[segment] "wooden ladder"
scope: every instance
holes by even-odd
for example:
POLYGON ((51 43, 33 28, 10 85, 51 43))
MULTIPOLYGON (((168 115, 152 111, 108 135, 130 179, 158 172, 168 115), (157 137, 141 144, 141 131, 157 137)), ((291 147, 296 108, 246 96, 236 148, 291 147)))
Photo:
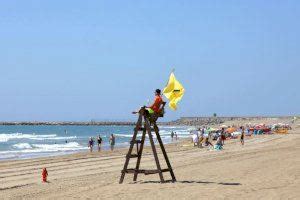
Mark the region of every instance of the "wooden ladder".
POLYGON ((163 175, 164 172, 169 172, 172 178, 172 182, 177 182, 171 165, 166 152, 162 141, 160 136, 158 127, 155 120, 150 122, 149 118, 146 113, 144 106, 139 112, 139 116, 138 120, 134 129, 134 133, 131 141, 129 150, 126 156, 126 159, 123 170, 121 171, 121 175, 119 183, 122 184, 124 180, 126 174, 134 174, 133 181, 137 181, 137 176, 141 173, 146 175, 155 174, 159 174, 160 179, 161 183, 165 183, 163 175), (140 169, 140 165, 144 146, 145 142, 146 134, 148 134, 151 146, 156 164, 157 170, 144 170, 140 169), (164 157, 168 168, 166 169, 161 169, 159 160, 154 142, 152 134, 153 130, 155 133, 164 157), (136 167, 133 169, 128 169, 129 162, 131 158, 137 158, 136 167), (137 140, 137 134, 142 130, 142 135, 141 140, 137 140), (137 148, 137 154, 132 154, 133 149, 135 144, 137 148), (153 129, 151 126, 152 123, 153 129), (144 119, 144 124, 143 122, 144 119))

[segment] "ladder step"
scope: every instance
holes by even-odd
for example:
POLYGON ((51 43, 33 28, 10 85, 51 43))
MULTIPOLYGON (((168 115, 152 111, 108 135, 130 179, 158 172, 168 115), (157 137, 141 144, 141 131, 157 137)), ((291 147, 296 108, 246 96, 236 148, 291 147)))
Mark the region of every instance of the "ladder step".
MULTIPOLYGON (((145 129, 146 128, 142 127, 137 130, 139 131, 144 131, 145 129)), ((155 131, 156 130, 152 127, 151 126, 151 131, 155 131)))
MULTIPOLYGON (((128 169, 124 171, 126 172, 124 173, 137 173, 135 172, 140 173, 142 173, 146 175, 156 174, 160 172, 159 170, 146 170, 138 169, 140 170, 134 169, 128 169)), ((162 169, 161 172, 168 172, 171 170, 167 169, 162 169)))
POLYGON ((131 158, 138 158, 140 156, 137 154, 133 154, 125 156, 128 158, 128 157, 131 158))
POLYGON ((141 140, 134 140, 136 141, 131 141, 130 144, 133 144, 131 143, 136 144, 141 144, 141 140))

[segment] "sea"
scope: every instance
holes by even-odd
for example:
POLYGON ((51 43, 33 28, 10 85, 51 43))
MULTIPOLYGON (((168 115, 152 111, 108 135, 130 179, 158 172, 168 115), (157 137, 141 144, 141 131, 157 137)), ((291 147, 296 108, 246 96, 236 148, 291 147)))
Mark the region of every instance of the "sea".
MULTIPOLYGON (((60 125, 54 126, 46 126, 20 125, 6 126, 2 125, 0 128, 0 160, 12 160, 34 158, 50 156, 55 156, 79 152, 88 151, 88 141, 90 137, 93 137, 96 145, 97 136, 100 134, 103 140, 102 149, 104 150, 109 148, 109 138, 112 133, 116 136, 116 148, 121 147, 129 147, 129 142, 132 138, 134 126, 64 126, 60 125)), ((190 127, 180 126, 160 126, 160 134, 164 143, 172 143, 171 134, 172 130, 177 133, 179 139, 190 137, 190 127)), ((150 145, 147 141, 145 145, 150 145)))

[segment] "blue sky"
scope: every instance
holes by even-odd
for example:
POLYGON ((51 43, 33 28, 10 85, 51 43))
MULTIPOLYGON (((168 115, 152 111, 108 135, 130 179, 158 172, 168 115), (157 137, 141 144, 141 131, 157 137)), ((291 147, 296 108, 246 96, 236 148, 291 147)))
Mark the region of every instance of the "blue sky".
POLYGON ((186 94, 179 106, 179 110, 175 112, 168 110, 165 120, 171 120, 183 116, 210 116, 215 112, 219 115, 291 115, 300 114, 299 78, 300 74, 300 2, 295 0, 277 1, 262 1, 258 0, 246 1, 98 1, 60 1, 56 0, 42 1, 10 1, 0 1, 0 68, 1 72, 0 89, 0 121, 29 120, 132 120, 136 118, 129 113, 153 98, 153 89, 165 87, 171 68, 176 68, 175 74, 186 88, 186 94))

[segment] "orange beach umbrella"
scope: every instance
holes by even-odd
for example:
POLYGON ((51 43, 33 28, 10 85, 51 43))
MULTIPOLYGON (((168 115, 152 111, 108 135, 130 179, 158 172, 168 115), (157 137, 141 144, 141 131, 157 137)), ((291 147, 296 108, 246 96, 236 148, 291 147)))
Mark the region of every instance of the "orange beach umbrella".
POLYGON ((225 131, 228 133, 232 133, 236 131, 236 128, 232 127, 230 128, 229 128, 225 131))

